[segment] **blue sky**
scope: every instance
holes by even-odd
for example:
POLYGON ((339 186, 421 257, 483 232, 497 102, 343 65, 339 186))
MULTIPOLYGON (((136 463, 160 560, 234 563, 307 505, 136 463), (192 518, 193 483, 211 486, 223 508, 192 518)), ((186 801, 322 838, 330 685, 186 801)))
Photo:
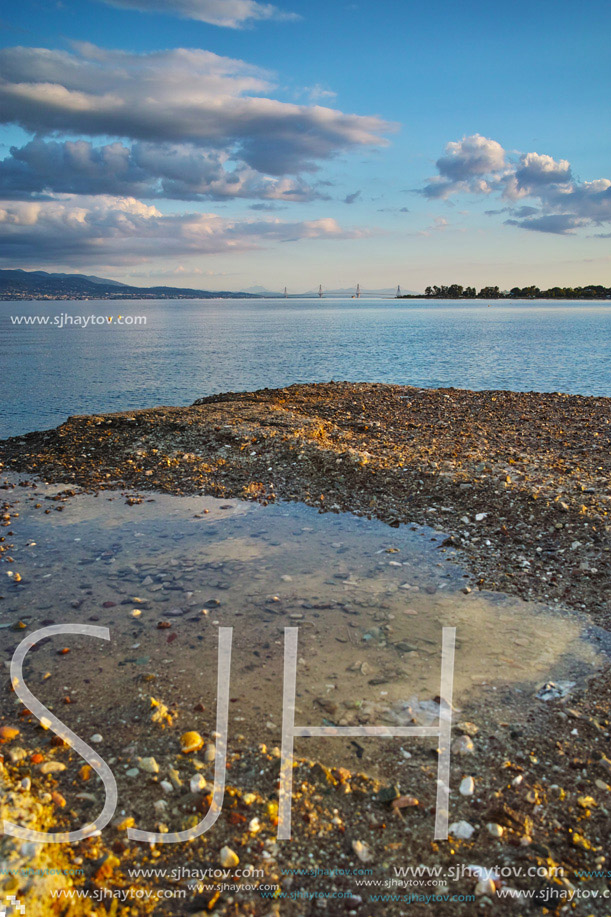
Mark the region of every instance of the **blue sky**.
POLYGON ((158 282, 221 289, 243 289, 257 284, 300 291, 317 285, 422 288, 430 283, 568 284, 611 283, 611 127, 608 115, 610 7, 602 2, 461 3, 408 1, 259 3, 255 0, 23 0, 5 13, 0 60, 0 158, 0 236, 3 266, 94 272, 146 285, 158 282))

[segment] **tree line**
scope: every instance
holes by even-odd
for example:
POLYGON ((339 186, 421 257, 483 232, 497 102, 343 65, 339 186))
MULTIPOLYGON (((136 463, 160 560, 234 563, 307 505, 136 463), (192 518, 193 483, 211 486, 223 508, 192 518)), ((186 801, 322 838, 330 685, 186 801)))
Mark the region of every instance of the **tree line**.
MULTIPOLYGON (((535 286, 521 287, 514 287, 510 290, 501 291, 498 286, 484 286, 478 293, 475 287, 452 284, 448 286, 427 286, 424 294, 425 298, 446 299, 571 299, 611 299, 611 287, 605 287, 601 285, 589 285, 582 287, 554 287, 544 290, 535 286)), ((405 295, 397 298, 422 298, 412 295, 405 295)))

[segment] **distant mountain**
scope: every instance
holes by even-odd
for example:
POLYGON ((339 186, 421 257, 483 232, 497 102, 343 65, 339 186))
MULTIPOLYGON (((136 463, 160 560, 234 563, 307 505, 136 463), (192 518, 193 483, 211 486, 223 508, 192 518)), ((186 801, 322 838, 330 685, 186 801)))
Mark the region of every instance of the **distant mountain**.
MULTIPOLYGON (((95 274, 51 274, 47 271, 25 271, 20 268, 16 268, 12 273, 17 274, 25 274, 27 277, 33 275, 37 277, 60 277, 64 280, 67 276, 73 280, 89 280, 93 283, 101 284, 105 286, 122 287, 128 286, 126 283, 122 283, 118 280, 105 280, 104 277, 96 277, 95 274)), ((3 270, 1 273, 9 273, 3 270)))
POLYGON ((57 273, 50 273, 43 271, 26 271, 19 269, 12 270, 0 270, 0 299, 8 300, 13 299, 107 299, 206 298, 259 298, 252 293, 224 291, 207 291, 188 288, 176 288, 167 286, 137 287, 111 280, 89 275, 57 273))

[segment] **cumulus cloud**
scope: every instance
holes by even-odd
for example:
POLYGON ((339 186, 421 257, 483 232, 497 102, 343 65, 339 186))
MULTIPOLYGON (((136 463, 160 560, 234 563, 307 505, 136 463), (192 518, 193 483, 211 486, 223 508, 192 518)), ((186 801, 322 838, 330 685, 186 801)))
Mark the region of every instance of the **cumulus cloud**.
POLYGON ((118 141, 98 146, 86 140, 60 142, 36 137, 21 148, 13 147, 7 157, 0 161, 0 196, 19 199, 44 197, 56 192, 72 194, 100 194, 195 201, 237 199, 241 198, 288 201, 310 201, 329 197, 299 177, 263 175, 242 162, 231 161, 229 153, 221 151, 204 151, 191 144, 180 145, 137 142, 130 146, 118 141))
POLYGON ((300 18, 296 13, 284 12, 271 4, 256 2, 256 0, 102 0, 109 5, 118 8, 151 13, 161 13, 204 22, 218 26, 237 29, 261 20, 292 20, 300 18))
POLYGON ((446 145, 444 155, 438 159, 436 164, 439 174, 431 179, 422 192, 428 198, 445 198, 460 191, 487 193, 491 188, 486 178, 491 173, 496 173, 506 167, 505 152, 500 144, 476 133, 457 142, 451 142, 446 145))
POLYGON ((347 150, 384 143, 382 133, 393 127, 378 117, 354 115, 319 105, 298 105, 269 98, 272 87, 269 73, 249 64, 201 50, 178 49, 141 54, 100 48, 87 43, 76 43, 72 52, 20 47, 0 50, 0 120, 40 135, 77 135, 118 138, 153 144, 187 144, 202 150, 225 152, 256 171, 275 176, 315 171, 321 162, 347 150))
POLYGON ((446 145, 444 155, 436 162, 438 174, 430 179, 420 192, 429 199, 446 199, 456 194, 465 193, 490 195, 496 193, 509 204, 500 210, 486 211, 491 214, 511 211, 506 223, 525 229, 556 234, 570 234, 578 229, 611 222, 611 180, 603 179, 587 182, 580 182, 574 178, 570 164, 566 159, 555 160, 552 156, 531 152, 511 157, 498 142, 477 134, 446 145))
POLYGON ((271 220, 230 220, 211 213, 162 214, 157 208, 130 197, 119 198, 100 195, 95 197, 66 197, 43 201, 0 201, 0 263, 66 264, 71 266, 120 265, 160 258, 177 258, 254 250, 270 244, 308 239, 346 239, 365 235, 359 230, 343 230, 332 218, 298 222, 271 220))

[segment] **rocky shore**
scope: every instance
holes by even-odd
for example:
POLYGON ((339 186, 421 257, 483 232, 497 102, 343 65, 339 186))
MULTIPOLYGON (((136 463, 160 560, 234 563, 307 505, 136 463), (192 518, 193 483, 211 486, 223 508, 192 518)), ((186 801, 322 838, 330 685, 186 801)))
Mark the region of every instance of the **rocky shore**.
POLYGON ((473 586, 580 608, 602 624, 609 620, 611 590, 611 401, 605 398, 498 391, 432 390, 390 385, 331 383, 245 393, 229 393, 200 399, 190 407, 166 407, 107 415, 73 416, 56 430, 0 441, 0 459, 10 469, 89 488, 128 488, 184 494, 200 493, 264 501, 299 500, 327 510, 372 515, 393 526, 413 522, 439 528, 462 551, 473 576, 473 586))
MULTIPOLYGON (((508 721, 499 723, 485 705, 465 705, 456 718, 452 760, 450 841, 432 841, 437 756, 428 742, 411 742, 409 755, 398 754, 397 743, 372 740, 390 778, 384 785, 366 773, 367 750, 361 766, 342 760, 335 767, 300 758, 295 774, 294 833, 290 844, 276 842, 278 748, 236 738, 231 751, 223 814, 212 832, 194 844, 149 846, 126 842, 125 826, 130 817, 146 821, 166 780, 168 817, 184 829, 210 805, 212 718, 198 748, 186 750, 180 736, 193 728, 193 711, 175 703, 169 719, 152 722, 141 747, 139 733, 116 735, 112 749, 118 766, 142 772, 142 792, 101 836, 61 851, 32 850, 6 837, 0 846, 1 865, 16 872, 1 887, 32 902, 59 884, 19 878, 17 867, 53 864, 71 877, 59 885, 85 889, 189 888, 185 902, 159 899, 77 904, 52 900, 44 913, 173 915, 179 913, 297 917, 305 915, 504 914, 609 914, 603 893, 610 888, 607 843, 611 827, 610 685, 607 670, 569 696, 532 701, 508 721), (259 893, 195 888, 189 879, 133 878, 129 868, 158 866, 168 870, 226 863, 233 877, 237 860, 263 871, 255 885, 279 890, 274 900, 259 893), (421 864, 442 872, 394 884, 398 868, 421 864), (410 894, 455 896, 454 900, 406 900, 410 894), (509 889, 536 895, 532 898, 500 897, 509 889), (450 870, 468 865, 478 869, 456 877, 450 870), (375 901, 375 894, 395 894, 395 900, 375 901)), ((305 502, 325 512, 347 511, 378 518, 392 527, 414 522, 439 529, 471 574, 464 589, 499 591, 588 614, 596 625, 608 628, 610 607, 611 413, 609 399, 549 394, 431 390, 382 385, 333 383, 212 396, 185 407, 71 418, 58 429, 0 442, 4 470, 66 485, 56 509, 78 489, 122 491, 128 503, 138 504, 149 491, 305 502)), ((8 694, 1 707, 5 816, 64 827, 86 803, 97 812, 102 793, 82 771, 82 759, 47 733, 8 694), (43 768, 56 760, 64 768, 43 768)), ((18 569, 13 484, 5 484, 1 555, 18 569)), ((151 716, 149 688, 141 684, 136 702, 143 723, 151 716)))

